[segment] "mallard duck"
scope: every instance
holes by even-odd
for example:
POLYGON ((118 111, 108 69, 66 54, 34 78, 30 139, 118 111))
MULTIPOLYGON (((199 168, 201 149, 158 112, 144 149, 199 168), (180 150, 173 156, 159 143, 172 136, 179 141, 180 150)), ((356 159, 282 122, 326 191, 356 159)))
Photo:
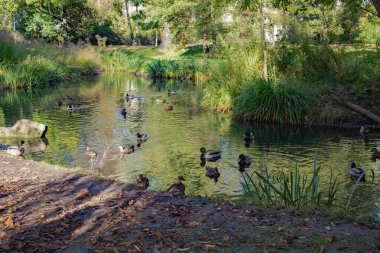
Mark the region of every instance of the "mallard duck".
POLYGON ((120 113, 124 118, 125 120, 127 116, 127 112, 126 108, 123 108, 120 112, 120 113))
POLYGON ((58 102, 58 107, 60 107, 64 104, 63 103, 60 99, 58 102))
POLYGON ((360 180, 360 182, 365 182, 365 173, 364 169, 360 168, 357 168, 355 163, 353 162, 351 165, 351 169, 349 174, 352 181, 357 181, 360 176, 363 175, 360 180))
POLYGON ((253 133, 251 132, 246 132, 244 135, 244 140, 245 142, 249 142, 253 141, 254 137, 253 133))
POLYGON ((239 156, 239 160, 238 162, 239 168, 243 168, 244 166, 244 169, 250 166, 252 161, 252 157, 248 156, 243 155, 245 154, 240 154, 239 156))
POLYGON ((208 150, 207 151, 205 147, 201 147, 200 150, 201 154, 200 155, 200 159, 202 160, 215 161, 221 158, 221 151, 208 150))
POLYGON ((125 97, 127 99, 134 99, 135 97, 132 93, 131 95, 127 93, 125 97))
POLYGON ((365 135, 369 133, 369 129, 366 125, 362 125, 360 128, 359 132, 361 135, 365 135))
POLYGON ((17 157, 23 156, 24 152, 25 154, 25 150, 22 144, 20 147, 10 147, 8 146, 7 150, 6 148, 6 153, 13 156, 19 156, 17 157))
POLYGON ((173 184, 168 188, 167 192, 172 193, 176 195, 183 195, 185 192, 185 185, 181 182, 186 180, 182 177, 184 176, 178 176, 177 181, 177 183, 173 184))
POLYGON ((156 99, 156 103, 161 104, 166 103, 166 100, 164 99, 156 99))
POLYGON ((97 156, 97 152, 93 150, 90 150, 92 149, 88 146, 87 146, 85 154, 89 157, 96 157, 97 156))
POLYGON ((372 152, 371 157, 372 155, 372 159, 380 159, 380 151, 377 150, 377 148, 372 148, 371 150, 372 152))
POLYGON ((74 111, 74 108, 70 103, 67 107, 67 111, 71 112, 74 111))
POLYGON ((172 111, 174 107, 172 107, 174 106, 170 104, 166 104, 165 106, 165 110, 168 111, 172 111))
POLYGON ((137 136, 137 140, 139 143, 144 142, 146 142, 148 140, 148 136, 147 134, 143 134, 137 133, 136 136, 137 136))
POLYGON ((206 166, 205 175, 206 176, 210 178, 212 178, 217 181, 218 177, 219 179, 220 174, 217 167, 212 167, 206 166))
POLYGON ((135 149, 134 145, 132 145, 128 147, 120 146, 119 145, 119 149, 120 153, 125 154, 130 154, 134 152, 134 147, 135 149))
POLYGON ((177 91, 175 90, 168 90, 168 94, 169 96, 174 95, 178 94, 177 93, 177 91))
POLYGON ((136 186, 139 188, 144 189, 148 188, 149 184, 149 179, 146 177, 145 177, 141 174, 140 173, 136 180, 136 186))

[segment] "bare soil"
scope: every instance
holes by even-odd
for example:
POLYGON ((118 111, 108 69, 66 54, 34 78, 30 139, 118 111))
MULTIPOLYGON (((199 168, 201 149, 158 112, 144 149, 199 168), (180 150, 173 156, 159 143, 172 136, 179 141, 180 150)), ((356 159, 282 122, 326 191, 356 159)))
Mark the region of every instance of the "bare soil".
POLYGON ((0 154, 0 252, 189 252, 380 252, 380 224, 359 224, 353 221, 329 217, 314 210, 307 214, 301 214, 296 211, 274 210, 265 210, 258 208, 247 209, 230 202, 198 197, 175 197, 167 193, 147 190, 135 190, 130 186, 119 182, 66 172, 53 166, 26 160, 17 160, 4 154, 0 154))

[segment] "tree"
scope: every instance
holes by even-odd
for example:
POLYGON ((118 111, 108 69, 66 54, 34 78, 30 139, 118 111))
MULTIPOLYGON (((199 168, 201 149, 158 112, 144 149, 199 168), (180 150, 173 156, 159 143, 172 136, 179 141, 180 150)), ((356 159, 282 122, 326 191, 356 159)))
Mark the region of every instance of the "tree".
POLYGON ((130 0, 124 0, 126 12, 125 10, 126 16, 126 17, 128 25, 130 31, 130 35, 131 43, 135 42, 134 41, 134 35, 131 21, 129 9, 129 4, 130 0))

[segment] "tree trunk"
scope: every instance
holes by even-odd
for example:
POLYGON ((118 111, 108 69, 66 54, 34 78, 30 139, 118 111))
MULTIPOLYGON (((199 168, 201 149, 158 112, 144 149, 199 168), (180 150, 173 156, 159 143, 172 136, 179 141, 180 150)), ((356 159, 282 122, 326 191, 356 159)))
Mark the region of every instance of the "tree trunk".
MULTIPOLYGON (((138 39, 139 41, 139 29, 138 22, 139 21, 135 20, 136 24, 135 22, 135 29, 136 33, 135 34, 135 40, 133 44, 135 45, 133 46, 137 46, 139 42, 138 39)), ((138 14, 138 3, 136 6, 136 14, 138 14)))
POLYGON ((66 47, 68 46, 68 27, 66 15, 66 9, 67 8, 63 7, 62 12, 62 17, 61 15, 62 20, 61 25, 62 25, 63 35, 62 34, 63 38, 63 46, 66 47))
POLYGON ((158 47, 158 29, 156 29, 155 32, 155 47, 158 47))
POLYGON ((128 25, 130 31, 130 35, 131 43, 135 42, 134 41, 134 37, 132 25, 130 16, 129 11, 129 0, 124 0, 126 9, 126 17, 128 25))
POLYGON ((380 18, 380 0, 372 0, 373 5, 374 5, 377 12, 377 14, 380 18))
POLYGON ((267 51, 265 37, 265 20, 263 12, 263 8, 264 8, 263 4, 263 0, 261 0, 259 4, 260 25, 260 36, 263 53, 263 76, 264 80, 268 81, 268 75, 267 56, 267 51))
POLYGON ((373 113, 368 110, 365 109, 358 105, 348 102, 346 102, 345 105, 350 108, 364 115, 372 120, 378 124, 380 124, 380 117, 377 115, 373 113))
POLYGON ((328 18, 326 15, 326 12, 324 6, 322 6, 320 10, 321 10, 322 14, 322 37, 324 42, 329 43, 329 39, 328 30, 329 29, 328 18))
POLYGON ((13 14, 13 31, 16 32, 16 14, 13 14))
POLYGON ((167 52, 169 49, 171 44, 170 31, 169 27, 167 23, 165 23, 164 26, 162 37, 162 39, 160 47, 163 52, 167 52))

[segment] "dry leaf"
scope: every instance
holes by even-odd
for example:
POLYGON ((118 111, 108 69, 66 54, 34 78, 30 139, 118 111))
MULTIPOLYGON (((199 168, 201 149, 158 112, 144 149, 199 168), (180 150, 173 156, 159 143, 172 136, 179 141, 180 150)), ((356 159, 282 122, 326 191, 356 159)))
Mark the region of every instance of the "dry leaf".
POLYGON ((204 246, 208 249, 215 249, 216 247, 216 246, 211 244, 207 244, 204 246))
POLYGON ((278 230, 279 232, 284 230, 284 226, 280 226, 277 228, 277 232, 278 230))
POLYGON ((333 243, 337 241, 337 237, 335 236, 331 236, 326 238, 328 242, 333 243))
POLYGON ((134 247, 137 251, 141 251, 141 250, 137 245, 133 245, 134 247))
POLYGON ((295 239, 297 239, 297 237, 290 235, 291 236, 283 237, 282 236, 281 241, 285 243, 291 244, 294 240, 295 239))
POLYGON ((200 222, 191 222, 186 224, 185 223, 185 227, 190 228, 196 227, 200 225, 200 222))
POLYGON ((14 223, 11 217, 8 217, 6 221, 5 222, 5 228, 8 229, 13 229, 15 227, 14 224, 14 223))

